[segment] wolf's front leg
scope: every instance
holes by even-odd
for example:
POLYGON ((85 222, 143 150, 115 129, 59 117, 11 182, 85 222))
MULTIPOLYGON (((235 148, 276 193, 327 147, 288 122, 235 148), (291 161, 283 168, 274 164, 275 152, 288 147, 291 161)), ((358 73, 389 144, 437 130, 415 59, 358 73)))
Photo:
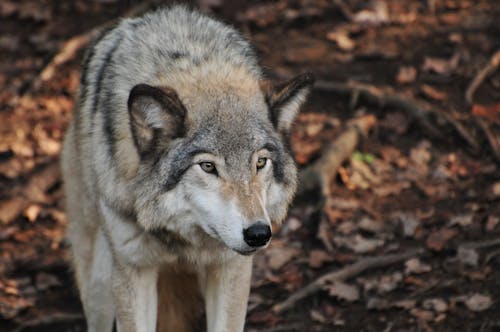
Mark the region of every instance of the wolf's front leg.
POLYGON ((149 267, 135 267, 125 264, 118 264, 115 262, 113 269, 113 296, 115 303, 117 327, 119 332, 153 332, 156 330, 157 308, 157 282, 158 272, 157 268, 149 267))
POLYGON ((204 284, 205 301, 208 332, 238 332, 243 331, 250 288, 251 273, 252 265, 252 257, 239 256, 233 259, 230 263, 207 267, 205 273, 203 280, 204 284))

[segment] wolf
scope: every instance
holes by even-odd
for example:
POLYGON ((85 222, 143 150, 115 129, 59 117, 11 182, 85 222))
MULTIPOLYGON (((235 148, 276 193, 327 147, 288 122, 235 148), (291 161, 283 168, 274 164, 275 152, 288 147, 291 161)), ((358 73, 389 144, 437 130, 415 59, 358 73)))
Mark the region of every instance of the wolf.
POLYGON ((253 254, 267 246, 272 236, 271 226, 283 220, 296 189, 297 170, 287 141, 293 120, 312 89, 314 79, 311 74, 303 74, 285 83, 275 84, 265 78, 254 51, 248 41, 232 27, 189 8, 177 5, 148 13, 138 18, 125 19, 97 39, 86 53, 73 119, 65 136, 62 157, 62 166, 66 209, 69 221, 67 235, 71 245, 72 261, 89 331, 112 331, 115 325, 119 331, 192 331, 200 327, 196 322, 201 318, 209 332, 243 331, 249 293, 253 254))

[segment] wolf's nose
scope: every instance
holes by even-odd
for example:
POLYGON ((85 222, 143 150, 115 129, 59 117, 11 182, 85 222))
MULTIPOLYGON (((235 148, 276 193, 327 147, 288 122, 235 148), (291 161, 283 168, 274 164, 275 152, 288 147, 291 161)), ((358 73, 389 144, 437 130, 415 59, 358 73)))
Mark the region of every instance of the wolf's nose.
POLYGON ((257 247, 265 245, 270 240, 271 236, 271 229, 268 225, 261 223, 256 223, 243 231, 244 239, 247 244, 252 247, 257 247))

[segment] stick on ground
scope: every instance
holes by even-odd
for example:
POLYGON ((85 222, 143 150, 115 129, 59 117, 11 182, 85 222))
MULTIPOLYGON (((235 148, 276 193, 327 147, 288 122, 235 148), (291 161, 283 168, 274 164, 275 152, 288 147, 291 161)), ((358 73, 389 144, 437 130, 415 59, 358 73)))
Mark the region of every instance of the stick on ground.
POLYGON ((339 270, 328 273, 322 276, 303 288, 293 294, 284 301, 272 307, 275 313, 281 313, 291 308, 299 301, 321 290, 324 285, 337 281, 343 281, 353 277, 369 269, 380 268, 404 261, 423 252, 423 249, 415 249, 410 251, 398 254, 392 254, 381 256, 369 257, 363 258, 358 261, 339 270))
POLYGON ((336 139, 327 146, 324 150, 321 157, 311 165, 303 169, 299 174, 299 184, 297 196, 299 196, 320 187, 323 197, 329 197, 331 180, 335 177, 342 162, 351 156, 358 143, 361 136, 367 135, 368 131, 376 124, 376 118, 372 115, 366 115, 350 121, 345 131, 336 139))
POLYGON ((474 95, 476 91, 486 78, 499 69, 500 65, 500 50, 497 50, 491 57, 488 63, 478 72, 469 85, 466 91, 465 96, 467 103, 472 104, 474 95))
POLYGON ((342 83, 330 81, 317 81, 314 86, 315 89, 327 91, 342 95, 351 96, 356 96, 367 104, 374 105, 383 108, 392 108, 401 110, 405 112, 411 117, 417 120, 420 125, 430 136, 442 139, 442 133, 434 125, 429 122, 428 117, 429 113, 434 113, 421 102, 404 97, 392 92, 383 90, 379 88, 357 82, 342 83))

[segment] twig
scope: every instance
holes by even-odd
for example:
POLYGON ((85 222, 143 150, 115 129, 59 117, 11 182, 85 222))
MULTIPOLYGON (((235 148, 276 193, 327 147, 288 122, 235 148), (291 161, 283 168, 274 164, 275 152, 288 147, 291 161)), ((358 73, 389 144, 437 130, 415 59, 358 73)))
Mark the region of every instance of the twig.
POLYGON ((467 129, 456 119, 452 115, 442 111, 441 115, 445 118, 447 122, 453 126, 456 131, 470 146, 473 150, 477 152, 480 151, 480 146, 474 136, 470 133, 468 129, 467 129))
POLYGON ((415 118, 424 129, 432 136, 438 138, 443 138, 442 134, 435 126, 431 124, 427 118, 429 113, 438 113, 432 112, 429 108, 424 106, 423 103, 400 96, 392 92, 382 90, 382 89, 357 82, 342 83, 329 81, 318 81, 314 84, 316 89, 332 92, 342 95, 352 96, 354 94, 359 94, 359 99, 362 99, 365 103, 375 105, 382 108, 390 108, 399 109, 406 112, 410 117, 415 118))
POLYGON ((329 197, 331 180, 336 176, 337 170, 344 160, 350 157, 358 143, 361 135, 366 135, 371 128, 376 124, 376 118, 372 115, 368 115, 352 120, 348 125, 347 130, 325 148, 320 158, 316 162, 302 170, 299 175, 299 182, 298 197, 319 187, 322 188, 322 194, 325 198, 329 197))
POLYGON ((494 239, 485 241, 484 240, 475 242, 467 242, 459 246, 461 247, 469 249, 479 249, 491 247, 500 245, 500 238, 496 238, 498 239, 494 239))
POLYGON ((485 264, 487 264, 494 258, 500 256, 500 249, 497 249, 489 253, 485 256, 485 264))
POLYGON ((33 327, 37 327, 41 325, 46 325, 66 322, 70 322, 83 319, 85 317, 79 313, 78 314, 70 313, 52 313, 54 314, 44 315, 25 321, 16 320, 19 326, 12 332, 20 332, 28 328, 33 327))
POLYGON ((475 120, 478 125, 485 135, 497 161, 500 162, 500 145, 499 138, 492 132, 490 128, 491 124, 487 122, 483 119, 476 117, 475 120))
POLYGON ((272 307, 275 313, 281 313, 291 308, 299 301, 315 293, 327 284, 336 281, 342 281, 353 277, 369 269, 379 268, 394 264, 408 259, 423 252, 423 249, 416 249, 404 253, 362 258, 357 262, 347 266, 337 271, 334 271, 326 274, 317 279, 305 287, 293 294, 284 301, 272 307))
POLYGON ((148 1, 143 1, 132 7, 119 18, 116 18, 106 22, 83 33, 75 36, 66 41, 55 55, 45 66, 37 77, 33 81, 32 86, 35 90, 40 88, 44 82, 46 82, 52 79, 60 66, 61 66, 75 58, 78 52, 87 45, 100 34, 100 32, 111 26, 121 19, 124 18, 135 16, 149 9, 152 4, 159 0, 150 0, 148 1))
POLYGON ((497 70, 500 66, 500 50, 497 50, 491 57, 488 63, 478 72, 469 85, 466 91, 465 96, 466 101, 468 104, 472 104, 474 95, 479 86, 483 83, 485 79, 497 70))

